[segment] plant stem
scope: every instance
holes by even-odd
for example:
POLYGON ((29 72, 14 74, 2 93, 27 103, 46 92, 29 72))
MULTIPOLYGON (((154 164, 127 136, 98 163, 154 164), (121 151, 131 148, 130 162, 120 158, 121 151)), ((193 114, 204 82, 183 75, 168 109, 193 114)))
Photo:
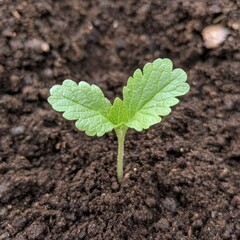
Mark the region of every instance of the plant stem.
POLYGON ((123 165, 124 149, 124 145, 125 137, 127 130, 128 129, 124 126, 122 126, 120 127, 115 129, 116 134, 118 139, 118 148, 117 165, 117 174, 118 180, 121 180, 123 176, 123 165))

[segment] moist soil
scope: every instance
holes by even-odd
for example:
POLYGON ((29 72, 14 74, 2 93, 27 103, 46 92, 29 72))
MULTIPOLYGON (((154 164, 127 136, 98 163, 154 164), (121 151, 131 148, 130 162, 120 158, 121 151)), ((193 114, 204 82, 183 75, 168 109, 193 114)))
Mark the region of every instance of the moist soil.
POLYGON ((213 1, 188 0, 166 1, 93 1, 9 0, 0 2, 0 186, 0 240, 18 240, 48 239, 75 240, 82 239, 111 240, 198 239, 203 240, 240 239, 240 51, 240 2, 227 0, 213 1), (119 183, 116 178, 117 139, 114 133, 109 133, 100 138, 87 136, 75 128, 74 123, 64 120, 60 114, 53 111, 47 101, 50 87, 69 77, 77 82, 83 80, 101 87, 111 102, 116 96, 120 96, 128 77, 137 68, 159 57, 167 57, 173 60, 175 66, 186 70, 191 90, 162 122, 140 133, 130 130, 127 134, 125 146, 124 179, 119 183), (206 49, 201 34, 203 28, 212 24, 220 24, 229 29, 230 33, 223 44, 213 49, 206 49))

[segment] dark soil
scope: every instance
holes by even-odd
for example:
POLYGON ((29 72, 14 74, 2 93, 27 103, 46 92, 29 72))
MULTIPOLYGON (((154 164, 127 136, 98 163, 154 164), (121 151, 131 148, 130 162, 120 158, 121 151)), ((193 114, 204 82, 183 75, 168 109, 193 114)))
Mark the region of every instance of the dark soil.
POLYGON ((50 239, 75 240, 82 239, 111 240, 198 239, 203 240, 240 239, 240 52, 240 2, 236 0, 204 1, 200 0, 154 1, 114 1, 102 0, 96 1, 0 0, 0 207, 0 240, 50 239), (184 68, 188 74, 191 90, 169 116, 161 123, 142 133, 129 131, 126 139, 125 174, 123 181, 119 184, 116 178, 116 164, 117 144, 116 135, 110 133, 101 138, 91 138, 76 129, 73 122, 68 122, 52 109, 46 100, 51 86, 69 77, 77 82, 82 80, 99 85, 107 97, 113 100, 115 96, 120 96, 129 75, 138 67, 159 57, 167 57, 173 60, 175 66, 184 68), (211 50, 205 48, 201 34, 202 28, 215 23, 223 25, 232 32, 221 46, 211 50))

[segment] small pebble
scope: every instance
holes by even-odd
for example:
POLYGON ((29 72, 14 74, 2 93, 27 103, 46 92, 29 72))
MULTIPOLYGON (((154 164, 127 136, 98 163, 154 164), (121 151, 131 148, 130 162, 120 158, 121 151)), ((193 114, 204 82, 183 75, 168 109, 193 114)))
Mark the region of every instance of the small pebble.
POLYGON ((68 213, 70 214, 66 214, 66 219, 70 220, 71 221, 75 221, 76 220, 76 216, 75 213, 68 213))
POLYGON ((228 176, 229 170, 226 168, 222 169, 219 173, 219 178, 223 180, 225 177, 226 179, 227 174, 228 176))
POLYGON ((9 188, 9 183, 5 182, 2 182, 0 185, 0 197, 4 195, 5 195, 9 188))
POLYGON ((211 218, 214 218, 212 219, 216 218, 217 214, 217 211, 211 211, 211 218))
POLYGON ((25 227, 25 232, 28 237, 26 238, 30 240, 39 239, 44 239, 44 236, 47 230, 47 228, 45 224, 40 222, 33 222, 33 223, 26 228, 25 227))
POLYGON ((10 183, 8 182, 4 182, 0 183, 0 204, 3 203, 7 203, 9 199, 12 195, 8 192, 12 191, 10 189, 10 185, 9 187, 10 183))
POLYGON ((201 228, 203 226, 203 222, 199 219, 200 220, 196 220, 192 223, 192 227, 196 229, 197 228, 201 228))
POLYGON ((90 237, 91 235, 91 237, 96 235, 98 231, 98 227, 96 223, 94 222, 96 221, 93 221, 89 223, 88 226, 87 231, 89 235, 90 237))
POLYGON ((43 77, 50 78, 54 77, 53 76, 53 72, 52 69, 48 68, 45 68, 41 73, 43 77))
POLYGON ((217 13, 221 12, 221 9, 219 5, 218 4, 214 4, 210 6, 209 9, 212 13, 217 13))
POLYGON ((115 20, 113 23, 113 28, 118 28, 118 21, 115 20))
POLYGON ((0 74, 2 74, 5 70, 4 66, 2 65, 0 65, 0 74))
POLYGON ((4 239, 2 240, 6 239, 9 239, 9 233, 7 232, 2 232, 4 233, 0 233, 1 235, 0 234, 0 239, 4 239))
POLYGON ((113 191, 117 191, 119 188, 119 186, 117 182, 113 182, 111 188, 113 191))
POLYGON ((226 229, 223 235, 223 239, 231 239, 231 235, 233 232, 234 231, 233 226, 229 225, 225 227, 227 228, 226 229))
POLYGON ((15 18, 19 20, 21 17, 21 16, 18 11, 14 10, 13 9, 12 14, 15 18))
POLYGON ((21 79, 18 75, 12 74, 10 77, 10 82, 12 90, 18 91, 17 90, 21 87, 19 86, 21 83, 21 79))
POLYGON ((148 207, 152 207, 156 206, 156 200, 154 198, 150 197, 148 197, 145 201, 145 202, 148 207))
POLYGON ((238 208, 239 210, 240 208, 240 195, 235 195, 232 200, 232 204, 238 208))
POLYGON ((50 93, 49 94, 49 89, 47 88, 43 88, 39 90, 39 95, 42 99, 46 100, 48 97, 50 93))
POLYGON ((124 176, 125 179, 126 177, 126 179, 130 177, 130 173, 126 173, 124 176))
POLYGON ((181 192, 181 188, 177 186, 174 186, 173 191, 174 192, 176 193, 180 193, 181 192))
POLYGON ((33 39, 26 41, 25 44, 26 47, 33 50, 37 52, 49 52, 50 48, 49 44, 47 43, 42 40, 38 39, 33 39))
POLYGON ((230 33, 230 30, 220 25, 212 25, 205 27, 202 32, 202 35, 206 48, 212 49, 216 48, 225 41, 227 37, 230 33))
POLYGON ((9 37, 15 37, 17 35, 16 32, 12 31, 13 30, 9 28, 5 28, 2 32, 2 36, 9 37))
POLYGON ((239 30, 240 28, 240 23, 236 22, 235 22, 231 24, 231 27, 235 30, 239 30))
POLYGON ((175 200, 171 198, 165 198, 162 202, 165 208, 171 212, 174 213, 176 212, 177 206, 175 200))
POLYGON ((7 209, 10 210, 12 210, 13 206, 11 205, 7 205, 7 209))
POLYGON ((25 130, 25 127, 23 126, 19 126, 11 128, 10 133, 11 131, 11 134, 16 136, 19 135, 23 134, 25 130))
POLYGON ((158 230, 166 231, 169 230, 170 226, 170 225, 167 219, 163 218, 162 218, 155 224, 155 228, 158 230))
POLYGON ((34 101, 38 100, 38 93, 36 89, 34 87, 30 86, 25 86, 22 91, 24 96, 24 99, 30 101, 34 101))
MULTIPOLYGON (((5 218, 8 214, 8 209, 6 207, 2 207, 1 209, 0 207, 0 220, 5 218)), ((0 239, 1 239, 1 238, 0 237, 0 239)))

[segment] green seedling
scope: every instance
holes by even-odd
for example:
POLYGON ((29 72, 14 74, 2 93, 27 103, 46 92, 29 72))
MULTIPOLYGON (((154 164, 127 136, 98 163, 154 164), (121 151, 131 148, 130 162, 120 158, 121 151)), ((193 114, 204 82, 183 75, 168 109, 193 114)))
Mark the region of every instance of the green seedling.
POLYGON ((171 107, 177 104, 179 101, 176 97, 186 94, 190 88, 186 82, 187 76, 185 72, 181 69, 174 69, 171 60, 159 58, 152 63, 148 63, 144 66, 143 71, 137 68, 132 77, 129 77, 127 84, 123 89, 123 100, 117 97, 112 104, 104 95, 101 89, 95 85, 90 85, 83 81, 78 84, 71 80, 65 80, 62 85, 56 85, 51 88, 48 101, 56 111, 63 112, 63 117, 68 120, 76 120, 75 124, 78 129, 85 132, 89 136, 102 136, 106 133, 115 130, 118 140, 117 174, 118 180, 122 179, 123 175, 124 140, 128 128, 132 128, 139 132, 161 121, 161 116, 167 116, 171 111, 171 107))

